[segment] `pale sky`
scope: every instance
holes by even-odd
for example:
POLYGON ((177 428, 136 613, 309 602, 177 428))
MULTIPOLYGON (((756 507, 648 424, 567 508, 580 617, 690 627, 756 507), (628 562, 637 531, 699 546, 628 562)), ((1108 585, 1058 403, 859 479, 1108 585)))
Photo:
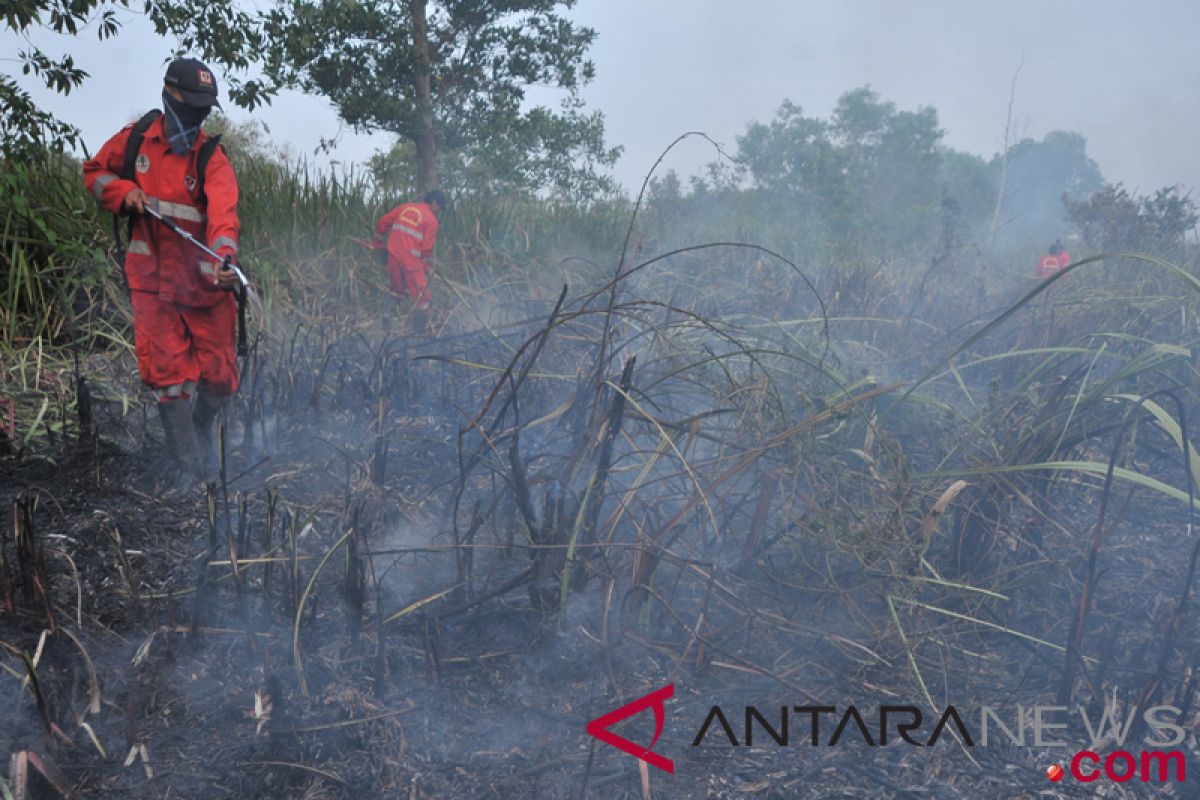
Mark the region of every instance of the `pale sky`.
MULTIPOLYGON (((1200 188, 1200 46, 1200 1, 1032 0, 969 2, 965 0, 745 0, 738 4, 708 0, 580 0, 569 16, 599 32, 591 54, 598 78, 583 91, 589 107, 606 114, 608 142, 626 147, 615 174, 626 187, 635 188, 660 151, 681 132, 700 129, 732 149, 750 121, 768 121, 785 98, 814 115, 826 116, 842 92, 867 84, 903 109, 934 105, 950 146, 988 157, 1002 149, 1010 85, 1019 63, 1014 120, 1016 134, 1038 138, 1055 128, 1082 132, 1105 177, 1145 192, 1173 183, 1200 188)), ((34 39, 53 53, 69 50, 93 78, 66 98, 35 90, 37 100, 80 128, 93 151, 121 125, 159 102, 163 65, 171 47, 131 12, 124 32, 115 39, 100 44, 91 30, 75 41, 42 34, 34 39)), ((252 115, 266 123, 274 140, 304 154, 339 130, 335 113, 320 100, 292 93, 252 115)), ((387 135, 357 136, 345 131, 333 159, 359 161, 389 144, 387 135)), ((694 141, 679 148, 665 164, 687 176, 714 157, 711 146, 694 141)), ((17 39, 6 34, 0 40, 9 70, 17 39)), ((535 89, 533 98, 553 101, 554 93, 535 89)), ((235 120, 252 116, 226 104, 235 120)))

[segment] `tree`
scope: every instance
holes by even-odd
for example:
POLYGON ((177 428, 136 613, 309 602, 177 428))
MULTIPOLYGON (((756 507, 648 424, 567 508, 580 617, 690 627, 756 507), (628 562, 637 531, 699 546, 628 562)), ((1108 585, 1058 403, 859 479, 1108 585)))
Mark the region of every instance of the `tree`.
MULTIPOLYGON (((1086 137, 1074 132, 1052 131, 1040 141, 1026 138, 1016 144, 1007 152, 1007 172, 999 224, 1009 238, 1017 239, 1040 238, 1052 241, 1061 236, 1068 225, 1062 199, 1064 193, 1076 198, 1085 197, 1105 184, 1096 162, 1087 155, 1086 137)), ((991 161, 990 168, 998 180, 1004 170, 1004 156, 998 155, 991 161)))
POLYGON ((362 0, 285 0, 265 17, 266 38, 275 44, 268 50, 266 72, 279 84, 293 85, 329 98, 344 121, 360 132, 389 131, 414 147, 418 188, 425 191, 438 183, 439 162, 499 180, 534 187, 578 188, 580 171, 598 179, 593 167, 611 165, 620 151, 604 148, 602 115, 583 113, 577 91, 594 76, 594 67, 584 56, 596 32, 577 26, 559 12, 574 5, 575 0, 362 0), (542 107, 522 109, 528 86, 555 86, 568 92, 560 112, 542 107))
POLYGON ((828 121, 805 116, 799 106, 785 101, 770 124, 755 123, 738 139, 739 159, 745 166, 755 187, 765 189, 775 199, 804 218, 819 220, 827 239, 842 251, 848 248, 875 255, 909 245, 926 243, 937 235, 943 190, 938 173, 944 153, 936 111, 928 107, 903 112, 867 87, 843 93, 828 121))
POLYGON ((941 140, 944 134, 939 125, 936 110, 927 106, 914 111, 898 110, 892 102, 884 101, 869 86, 842 94, 834 111, 831 130, 843 155, 848 203, 861 211, 849 220, 845 230, 849 235, 868 244, 873 254, 890 251, 909 244, 926 242, 936 235, 943 191, 938 182, 938 170, 942 156, 941 140))
POLYGON ((752 123, 744 135, 738 137, 738 157, 757 186, 783 194, 799 195, 814 191, 825 192, 830 183, 839 179, 840 171, 826 121, 804 116, 802 107, 785 100, 770 124, 752 123))
MULTIPOLYGON (((328 97, 346 123, 358 131, 389 131, 413 148, 419 189, 431 188, 438 180, 438 160, 463 180, 557 190, 591 196, 613 185, 601 169, 613 165, 620 150, 604 146, 602 114, 584 112, 578 92, 595 74, 585 55, 596 32, 574 24, 560 13, 576 0, 274 0, 256 7, 233 0, 145 0, 144 12, 160 35, 175 37, 178 53, 193 53, 224 69, 223 83, 232 102, 248 109, 269 101, 282 87, 293 86, 328 97), (552 86, 566 91, 560 110, 522 107, 530 86, 552 86), (252 79, 244 77, 251 67, 261 67, 252 79)), ((130 0, 8 0, 3 18, 5 27, 22 36, 38 29, 78 35, 93 27, 102 40, 120 33, 117 11, 130 7, 130 0)), ((12 76, 0 74, 0 152, 12 153, 20 147, 77 143, 77 131, 40 109, 12 76)), ((65 94, 78 87, 88 75, 68 56, 55 60, 33 45, 18 54, 24 73, 65 94)))
MULTIPOLYGON (((233 73, 250 67, 262 45, 262 27, 253 15, 239 8, 233 0, 145 0, 143 13, 150 19, 159 35, 172 35, 177 39, 180 53, 195 51, 233 73)), ((80 35, 91 28, 102 41, 119 35, 121 24, 116 12, 130 8, 130 0, 5 0, 2 26, 29 41, 30 32, 46 30, 61 34, 80 35)), ((58 148, 78 142, 78 130, 38 107, 26 89, 11 75, 0 72, 0 156, 9 156, 48 145, 58 148)), ((31 43, 16 54, 23 74, 64 95, 79 87, 89 75, 68 55, 56 59, 31 43)), ((225 79, 229 97, 236 103, 250 109, 268 100, 277 88, 260 80, 239 80, 234 73, 225 79)))
POLYGON ((1118 183, 1106 185, 1083 200, 1064 199, 1067 212, 1072 222, 1080 231, 1089 247, 1099 252, 1132 251, 1149 253, 1167 258, 1178 258, 1183 251, 1187 234, 1192 232, 1200 219, 1200 209, 1190 196, 1175 186, 1160 189, 1151 196, 1135 196, 1118 183))

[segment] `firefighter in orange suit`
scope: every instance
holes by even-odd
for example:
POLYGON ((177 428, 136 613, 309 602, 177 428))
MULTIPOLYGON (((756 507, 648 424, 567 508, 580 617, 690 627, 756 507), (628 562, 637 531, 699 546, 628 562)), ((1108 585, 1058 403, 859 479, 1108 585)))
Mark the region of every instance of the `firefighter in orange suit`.
POLYGON ((1056 240, 1039 262, 1037 269, 1037 279, 1045 279, 1055 274, 1070 263, 1070 256, 1060 240, 1056 240))
POLYGON ((382 217, 376 227, 373 245, 379 252, 381 261, 386 260, 391 291, 398 297, 411 296, 419 310, 427 310, 430 300, 428 274, 432 268, 429 263, 436 241, 439 226, 438 215, 446 205, 444 192, 435 189, 425 194, 421 202, 406 203, 394 208, 382 217))
POLYGON ((234 271, 214 262, 143 211, 150 205, 222 256, 235 260, 238 250, 237 179, 227 157, 200 128, 213 106, 219 107, 217 85, 211 70, 195 59, 175 59, 165 74, 162 114, 151 113, 117 133, 83 167, 85 185, 107 212, 133 217, 124 265, 132 301, 136 357, 141 380, 155 392, 169 450, 178 468, 178 481, 185 486, 211 472, 213 421, 227 397, 238 388, 238 374, 235 355, 236 305, 232 292, 238 282, 234 271), (198 175, 198 159, 204 172, 198 175))

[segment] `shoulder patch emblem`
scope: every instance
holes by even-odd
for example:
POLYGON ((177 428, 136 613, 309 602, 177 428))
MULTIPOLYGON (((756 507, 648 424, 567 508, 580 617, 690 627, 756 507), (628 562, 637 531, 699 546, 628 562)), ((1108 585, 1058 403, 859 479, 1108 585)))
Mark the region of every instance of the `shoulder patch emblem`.
POLYGON ((148 156, 144 153, 139 153, 136 160, 136 170, 140 173, 145 173, 149 171, 150 167, 150 161, 148 156))

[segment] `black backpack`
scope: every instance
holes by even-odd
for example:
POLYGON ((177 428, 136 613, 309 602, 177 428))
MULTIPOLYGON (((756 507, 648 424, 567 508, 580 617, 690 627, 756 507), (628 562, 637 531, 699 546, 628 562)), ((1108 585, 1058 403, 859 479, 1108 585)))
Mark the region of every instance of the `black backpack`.
MULTIPOLYGON (((154 109, 142 116, 134 125, 127 141, 123 165, 119 177, 124 180, 134 180, 137 159, 147 130, 162 114, 162 110, 154 109)), ((197 184, 198 200, 201 205, 206 205, 205 184, 207 166, 217 148, 221 147, 219 134, 208 137, 200 147, 197 156, 197 184)), ((113 230, 120 256, 119 261, 123 262, 125 248, 121 240, 117 218, 114 214, 113 223, 113 230)), ((127 222, 126 238, 131 240, 134 220, 130 215, 127 222)))

